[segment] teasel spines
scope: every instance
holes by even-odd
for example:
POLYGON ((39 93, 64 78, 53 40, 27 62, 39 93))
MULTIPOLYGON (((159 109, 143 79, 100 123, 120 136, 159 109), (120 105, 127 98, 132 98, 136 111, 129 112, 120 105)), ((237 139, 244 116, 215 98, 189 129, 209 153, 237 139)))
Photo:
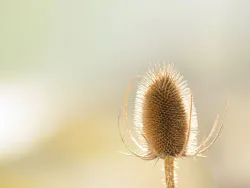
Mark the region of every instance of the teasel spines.
POLYGON ((149 71, 142 79, 138 88, 135 101, 134 122, 135 126, 144 134, 147 141, 157 157, 163 158, 167 155, 174 156, 178 156, 182 151, 184 154, 184 148, 186 153, 194 153, 194 148, 196 147, 197 119, 194 105, 192 101, 192 110, 190 115, 190 110, 191 92, 183 78, 174 68, 173 65, 157 65, 152 68, 149 71), (190 120, 192 117, 191 121, 190 130, 188 127, 190 120), (187 134, 189 130, 191 134, 187 134), (185 142, 189 139, 188 143, 185 142))

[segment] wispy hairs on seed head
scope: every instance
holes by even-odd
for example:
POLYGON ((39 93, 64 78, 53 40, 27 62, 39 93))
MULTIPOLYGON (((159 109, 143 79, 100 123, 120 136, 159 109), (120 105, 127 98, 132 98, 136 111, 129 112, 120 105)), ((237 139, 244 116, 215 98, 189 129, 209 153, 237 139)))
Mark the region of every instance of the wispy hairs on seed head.
POLYGON ((197 144, 197 134, 198 124, 196 110, 192 100, 192 107, 191 107, 190 100, 192 94, 185 80, 183 80, 183 76, 176 70, 172 64, 167 65, 164 63, 152 66, 151 66, 145 76, 143 76, 139 83, 138 88, 136 95, 134 109, 134 124, 138 134, 138 139, 142 142, 145 149, 146 150, 150 151, 151 148, 146 147, 150 147, 145 139, 142 135, 143 131, 143 107, 145 102, 145 98, 148 91, 151 86, 158 80, 163 78, 167 78, 173 82, 178 90, 184 106, 187 122, 189 119, 189 115, 191 118, 190 133, 188 143, 187 142, 186 154, 194 154, 197 144), (191 117, 190 114, 190 107, 192 108, 191 113, 191 117))

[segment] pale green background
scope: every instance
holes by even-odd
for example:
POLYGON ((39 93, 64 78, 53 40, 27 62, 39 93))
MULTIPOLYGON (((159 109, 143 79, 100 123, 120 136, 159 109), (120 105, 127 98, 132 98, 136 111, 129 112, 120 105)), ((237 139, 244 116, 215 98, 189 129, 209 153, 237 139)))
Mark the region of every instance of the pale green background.
POLYGON ((127 151, 119 137, 117 125, 117 116, 124 99, 127 85, 134 75, 143 74, 147 69, 148 65, 162 61, 174 63, 187 80, 193 92, 195 103, 197 108, 201 139, 209 132, 216 114, 224 111, 228 94, 231 94, 231 103, 223 132, 218 141, 207 154, 207 159, 180 159, 177 172, 179 181, 178 188, 213 188, 243 188, 250 187, 249 175, 250 171, 250 62, 250 2, 230 0, 204 1, 160 1, 138 0, 130 1, 108 0, 104 1, 88 0, 71 1, 47 0, 0 0, 0 188, 102 188, 106 187, 133 188, 161 188, 163 176, 161 160, 154 167, 154 162, 144 162, 135 157, 122 156, 118 151, 127 151))

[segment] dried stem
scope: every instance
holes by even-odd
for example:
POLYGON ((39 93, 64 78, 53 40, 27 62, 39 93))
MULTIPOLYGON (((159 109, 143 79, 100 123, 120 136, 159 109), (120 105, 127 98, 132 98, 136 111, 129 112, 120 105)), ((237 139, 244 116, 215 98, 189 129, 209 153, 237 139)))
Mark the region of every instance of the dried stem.
POLYGON ((165 176, 166 188, 175 188, 175 184, 174 169, 174 159, 175 161, 174 157, 168 156, 167 155, 164 161, 165 172, 165 176))

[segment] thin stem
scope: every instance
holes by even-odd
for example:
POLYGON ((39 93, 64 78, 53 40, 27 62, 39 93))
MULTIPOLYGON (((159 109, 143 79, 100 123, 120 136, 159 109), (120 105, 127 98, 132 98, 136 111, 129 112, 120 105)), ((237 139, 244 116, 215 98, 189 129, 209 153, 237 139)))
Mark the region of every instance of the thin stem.
POLYGON ((165 176, 166 188, 175 188, 175 184, 174 169, 174 159, 175 161, 174 157, 168 156, 167 156, 164 161, 165 172, 165 176))

